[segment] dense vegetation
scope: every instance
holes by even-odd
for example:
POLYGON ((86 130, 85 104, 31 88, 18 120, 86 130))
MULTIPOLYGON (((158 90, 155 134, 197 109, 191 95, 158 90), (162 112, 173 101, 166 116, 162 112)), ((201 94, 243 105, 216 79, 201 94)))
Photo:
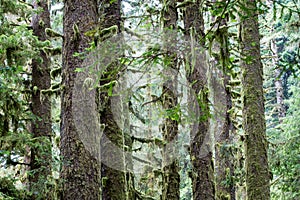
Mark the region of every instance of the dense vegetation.
POLYGON ((138 199, 189 200, 212 199, 223 200, 245 199, 252 200, 283 199, 296 200, 300 198, 300 49, 300 0, 235 1, 231 0, 196 0, 192 1, 158 0, 11 0, 0 0, 0 199, 96 199, 131 200, 138 199))

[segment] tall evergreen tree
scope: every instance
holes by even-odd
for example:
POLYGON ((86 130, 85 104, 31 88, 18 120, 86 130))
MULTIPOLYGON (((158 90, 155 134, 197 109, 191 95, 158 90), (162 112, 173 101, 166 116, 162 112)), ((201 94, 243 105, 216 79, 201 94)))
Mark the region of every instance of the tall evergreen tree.
POLYGON ((258 18, 257 1, 253 0, 249 1, 243 1, 240 30, 241 50, 242 61, 241 59, 243 95, 243 125, 245 137, 245 152, 246 160, 245 164, 246 168, 246 184, 247 200, 257 200, 259 199, 264 200, 270 199, 270 186, 269 184, 270 176, 268 168, 266 129, 264 111, 263 75, 263 68, 260 56, 260 40, 258 18))
MULTIPOLYGON (((51 85, 50 70, 50 59, 46 53, 41 50, 40 52, 41 60, 34 59, 32 62, 32 85, 33 89, 32 98, 32 111, 36 118, 32 123, 32 129, 33 137, 39 141, 39 146, 31 148, 31 156, 30 167, 32 171, 32 175, 30 175, 30 184, 34 199, 46 198, 52 192, 46 191, 49 189, 46 184, 45 180, 47 180, 48 176, 52 176, 51 171, 51 162, 52 158, 51 151, 52 146, 51 141, 52 134, 51 119, 51 101, 49 96, 41 93, 45 90, 49 89, 51 85)), ((45 29, 50 27, 50 14, 48 8, 48 2, 43 0, 34 2, 34 7, 36 10, 41 9, 43 10, 32 18, 32 25, 33 31, 40 41, 44 41, 47 40, 45 29)))
POLYGON ((95 199, 95 200, 100 198, 100 181, 99 172, 100 167, 97 161, 85 147, 80 139, 79 132, 76 127, 72 109, 72 97, 74 86, 74 82, 76 75, 75 68, 82 68, 82 58, 73 56, 76 53, 83 53, 90 45, 89 43, 93 41, 93 38, 89 37, 85 34, 86 32, 96 28, 98 24, 98 9, 97 2, 93 0, 88 0, 84 1, 78 0, 64 0, 64 13, 63 22, 64 30, 63 53, 62 83, 63 89, 61 104, 61 138, 60 149, 63 162, 61 171, 62 187, 61 199, 95 199))
MULTIPOLYGON (((169 31, 175 31, 178 17, 176 5, 176 0, 168 0, 163 2, 162 19, 163 27, 165 34, 163 39, 165 44, 166 57, 164 59, 169 61, 165 67, 164 71, 169 80, 164 81, 162 91, 163 89, 162 99, 163 107, 165 111, 170 110, 174 110, 176 113, 175 109, 178 103, 176 94, 177 86, 177 78, 176 73, 168 73, 174 69, 178 72, 177 56, 174 52, 174 49, 171 48, 167 41, 168 39, 169 31)), ((164 161, 162 172, 162 199, 165 200, 169 199, 176 200, 180 198, 179 190, 180 180, 178 160, 169 155, 174 154, 176 150, 175 146, 166 145, 163 154, 163 163, 164 161)), ((178 137, 178 122, 176 119, 172 119, 172 116, 167 116, 165 120, 162 128, 164 141, 168 144, 170 143, 178 137)))
MULTIPOLYGON (((212 58, 213 58, 211 62, 212 68, 210 74, 210 81, 211 83, 210 92, 212 100, 214 116, 214 120, 211 125, 215 140, 215 165, 214 167, 215 171, 216 199, 228 199, 235 200, 235 189, 233 179, 234 168, 233 164, 234 160, 230 147, 233 142, 232 140, 234 132, 234 127, 230 115, 230 111, 233 106, 229 84, 231 79, 230 74, 230 67, 231 63, 229 61, 230 54, 229 49, 229 38, 228 29, 229 11, 225 11, 222 16, 216 16, 212 15, 212 21, 214 25, 213 29, 214 33, 214 39, 211 46, 212 58)), ((227 3, 227 0, 217 1, 212 0, 214 6, 212 9, 212 13, 219 13, 218 9, 223 10, 227 3)))
MULTIPOLYGON (((118 114, 126 117, 120 117, 126 121, 121 121, 123 127, 120 127, 113 114, 113 110, 119 107, 125 108, 128 104, 128 100, 118 93, 116 98, 119 98, 118 104, 114 104, 112 100, 112 95, 110 95, 108 90, 101 90, 99 93, 99 99, 101 103, 100 116, 100 121, 105 127, 103 131, 103 135, 108 138, 105 140, 101 139, 101 151, 102 159, 109 159, 111 164, 116 162, 115 166, 108 165, 103 161, 101 166, 102 200, 115 200, 122 199, 127 200, 134 199, 133 176, 131 172, 132 168, 131 158, 125 153, 131 151, 132 145, 132 140, 126 128, 128 127, 129 120, 124 109, 118 110, 118 114), (111 144, 116 145, 116 149, 111 148, 111 144)), ((107 30, 117 26, 117 33, 121 34, 122 27, 121 10, 121 0, 113 1, 104 0, 102 5, 105 5, 100 8, 101 21, 100 25, 102 30, 105 29, 107 30)), ((118 60, 112 60, 112 61, 102 74, 100 84, 101 85, 109 84, 115 81, 118 81, 119 75, 122 67, 118 60)), ((119 35, 120 42, 114 47, 119 49, 112 49, 116 51, 122 54, 122 43, 122 37, 119 35)), ((125 88, 125 84, 123 80, 121 88, 125 88)))
MULTIPOLYGON (((192 165, 192 170, 193 196, 193 200, 204 199, 210 200, 214 199, 215 193, 212 158, 212 146, 207 147, 204 140, 209 133, 209 115, 208 94, 206 58, 205 52, 202 52, 201 60, 198 58, 188 58, 189 66, 186 70, 187 75, 187 79, 191 85, 194 94, 196 94, 198 102, 197 105, 200 111, 198 118, 198 130, 193 130, 195 135, 191 142, 190 152, 192 165), (193 59, 196 59, 193 67, 193 59)), ((185 8, 184 16, 185 34, 194 41, 202 48, 204 47, 204 22, 202 10, 203 1, 198 0, 194 3, 192 3, 185 8)))

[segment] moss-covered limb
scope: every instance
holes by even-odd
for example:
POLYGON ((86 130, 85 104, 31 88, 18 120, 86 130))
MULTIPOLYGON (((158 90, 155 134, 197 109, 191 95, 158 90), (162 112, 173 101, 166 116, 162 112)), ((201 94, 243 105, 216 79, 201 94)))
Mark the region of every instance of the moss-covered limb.
POLYGON ((54 38, 63 38, 63 35, 57 32, 50 28, 46 28, 45 30, 47 37, 54 38))
POLYGON ((41 89, 40 92, 46 94, 51 94, 51 91, 58 90, 62 89, 61 88, 61 82, 56 82, 58 83, 52 83, 50 88, 46 89, 41 89))
POLYGON ((241 80, 237 79, 238 80, 230 80, 228 84, 231 86, 237 86, 241 85, 241 80))
POLYGON ((61 92, 61 88, 59 87, 58 87, 54 89, 51 87, 50 89, 42 90, 41 91, 41 95, 45 95, 50 96, 54 95, 59 96, 61 92))
POLYGON ((79 42, 80 38, 81 40, 81 35, 78 25, 75 23, 73 23, 72 30, 73 30, 73 34, 71 40, 72 38, 73 42, 77 42, 75 43, 79 42))
POLYGON ((237 98, 241 97, 242 93, 241 95, 241 92, 235 90, 231 90, 231 95, 235 98, 237 98))
POLYGON ((59 76, 60 76, 62 71, 62 67, 59 67, 55 68, 50 71, 50 75, 52 79, 54 79, 59 76))
POLYGON ((115 35, 119 32, 118 27, 117 25, 114 25, 107 28, 101 29, 99 36, 101 38, 109 38, 115 35))
POLYGON ((61 47, 51 48, 47 48, 49 47, 43 49, 48 56, 52 56, 61 55, 62 51, 62 48, 61 47))
POLYGON ((142 40, 144 40, 144 39, 143 35, 137 34, 139 33, 134 32, 130 29, 126 27, 125 28, 126 33, 127 33, 138 38, 142 40))
POLYGON ((158 138, 140 138, 133 136, 131 136, 131 137, 133 141, 135 140, 142 143, 152 143, 160 147, 164 147, 162 146, 166 145, 166 142, 158 138))
MULTIPOLYGON (((32 26, 28 25, 26 25, 26 27, 28 30, 32 30, 34 28, 32 26)), ((10 23, 10 26, 16 26, 14 27, 18 26, 22 26, 19 24, 13 23, 10 23)), ((25 25, 22 24, 23 27, 25 25)))

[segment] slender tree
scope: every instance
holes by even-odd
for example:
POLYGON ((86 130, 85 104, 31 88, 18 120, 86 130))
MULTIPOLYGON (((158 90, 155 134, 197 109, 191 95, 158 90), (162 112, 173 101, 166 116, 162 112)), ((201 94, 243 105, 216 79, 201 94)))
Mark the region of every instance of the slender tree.
POLYGON ((243 6, 242 11, 240 33, 242 61, 241 59, 242 75, 243 97, 243 125, 245 137, 245 152, 246 160, 245 164, 246 168, 246 184, 247 200, 256 200, 260 199, 263 200, 270 199, 270 184, 269 186, 270 175, 268 169, 267 147, 266 134, 266 129, 264 111, 263 75, 263 67, 260 58, 260 39, 258 21, 257 1, 253 0, 249 1, 243 1, 243 6))
MULTIPOLYGON (((176 89, 177 91, 177 75, 173 73, 168 73, 173 69, 178 70, 177 61, 177 55, 175 55, 167 41, 168 39, 169 31, 176 30, 177 16, 176 0, 167 0, 163 2, 163 8, 162 12, 163 24, 164 31, 166 32, 163 39, 165 43, 166 57, 163 59, 169 60, 168 64, 165 67, 164 71, 169 79, 171 75, 171 79, 166 80, 163 84, 163 93, 162 97, 163 107, 166 111, 169 110, 175 110, 178 103, 177 100, 176 89)), ((179 185, 180 187, 180 178, 179 171, 178 160, 173 158, 170 155, 175 153, 176 147, 167 145, 166 146, 163 153, 163 162, 165 163, 162 170, 162 199, 165 200, 179 200, 180 196, 179 185)), ((166 143, 169 144, 178 137, 178 122, 176 119, 172 119, 172 116, 167 116, 164 122, 162 132, 163 130, 163 138, 166 143)))
POLYGON ((276 95, 277 109, 279 121, 282 122, 282 117, 283 119, 286 115, 286 110, 284 102, 284 93, 283 84, 281 78, 281 70, 279 66, 279 62, 278 47, 277 47, 275 39, 274 39, 270 41, 271 43, 272 59, 272 63, 275 69, 274 72, 274 76, 275 80, 274 80, 276 92, 276 95))
MULTIPOLYGON (((234 166, 233 165, 233 158, 230 146, 233 142, 232 140, 234 132, 234 128, 229 112, 232 108, 232 102, 230 88, 229 86, 231 77, 230 76, 230 66, 229 59, 230 55, 229 48, 229 40, 227 23, 229 18, 228 11, 225 11, 223 17, 212 15, 212 20, 216 26, 213 29, 215 37, 211 46, 212 58, 212 68, 210 74, 211 96, 213 105, 215 120, 211 125, 215 139, 215 168, 216 199, 226 199, 235 200, 235 189, 233 181, 234 166)), ((212 1, 214 4, 213 11, 220 10, 227 4, 226 0, 221 1, 212 1)))
MULTIPOLYGON (((129 119, 126 109, 128 105, 128 99, 123 95, 126 87, 126 81, 123 77, 121 89, 115 98, 119 99, 117 104, 114 104, 108 90, 99 90, 98 93, 101 104, 100 113, 100 121, 104 126, 103 135, 108 138, 105 140, 101 139, 101 150, 102 160, 109 159, 111 164, 114 162, 119 163, 113 166, 108 165, 103 161, 101 166, 102 200, 108 200, 110 199, 115 200, 122 199, 127 200, 134 199, 134 190, 133 183, 132 166, 130 154, 132 146, 132 140, 128 133, 129 119), (121 121, 117 122, 113 115, 113 109, 118 110, 121 121), (113 143, 119 150, 110 148, 113 143)), ((100 7, 101 22, 100 26, 102 30, 105 29, 107 30, 117 26, 117 33, 121 34, 122 27, 121 10, 121 1, 119 0, 111 2, 112 1, 105 0, 102 4, 106 6, 100 7)), ((122 68, 121 64, 117 60, 113 60, 104 71, 101 77, 100 85, 108 84, 121 79, 118 75, 122 68)), ((125 44, 122 44, 122 38, 120 35, 119 47, 117 44, 116 48, 120 48, 125 44)), ((113 51, 122 51, 122 49, 113 49, 113 51)))
POLYGON ((84 1, 78 0, 64 0, 64 13, 63 22, 64 30, 63 53, 62 83, 63 89, 61 104, 61 138, 60 149, 63 162, 61 172, 62 188, 61 199, 93 199, 98 200, 100 197, 100 182, 99 171, 100 167, 95 158, 87 150, 80 139, 79 132, 76 128, 74 117, 72 111, 72 97, 74 86, 74 82, 76 75, 75 68, 82 68, 82 59, 73 55, 76 53, 83 53, 90 45, 89 43, 94 40, 85 34, 86 32, 96 28, 98 21, 98 9, 97 2, 93 0, 88 0, 84 1))
MULTIPOLYGON (((187 75, 187 79, 191 85, 192 90, 197 96, 198 102, 197 106, 200 111, 198 118, 198 130, 193 130, 195 135, 191 142, 190 152, 192 165, 192 171, 191 175, 193 186, 193 200, 204 199, 210 200, 214 199, 215 193, 212 158, 212 147, 210 146, 206 149, 205 139, 209 132, 209 111, 208 100, 207 69, 205 59, 206 57, 204 51, 201 58, 202 59, 196 59, 193 67, 192 61, 194 58, 188 58, 189 66, 186 71, 187 75)), ((184 17, 185 32, 188 38, 195 41, 200 47, 204 47, 204 22, 202 10, 203 0, 198 0, 194 3, 191 3, 185 8, 184 17)))
MULTIPOLYGON (((39 142, 37 146, 31 148, 31 158, 30 167, 32 175, 29 176, 30 182, 30 188, 33 193, 33 199, 43 199, 50 198, 51 190, 50 192, 46 181, 51 175, 51 162, 52 158, 51 151, 52 146, 51 143, 52 132, 51 121, 51 101, 49 96, 42 93, 43 90, 49 89, 51 85, 50 70, 50 59, 46 53, 41 50, 40 53, 41 60, 34 59, 32 62, 32 85, 33 89, 32 98, 32 112, 36 117, 32 124, 32 129, 33 137, 37 139, 39 142)), ((34 9, 41 9, 41 12, 33 16, 32 23, 33 32, 41 42, 47 40, 45 29, 50 27, 50 14, 48 8, 48 2, 44 0, 34 2, 34 9)))

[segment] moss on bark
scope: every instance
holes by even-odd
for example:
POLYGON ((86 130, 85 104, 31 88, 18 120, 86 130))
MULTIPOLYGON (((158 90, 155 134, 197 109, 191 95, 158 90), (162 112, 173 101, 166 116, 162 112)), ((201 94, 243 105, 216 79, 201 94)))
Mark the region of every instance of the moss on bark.
MULTIPOLYGON (((165 165, 162 170, 162 200, 179 200, 180 196, 180 179, 178 161, 176 158, 172 158, 171 154, 176 154, 176 146, 165 145, 163 153, 163 161, 165 165)), ((176 25, 178 17, 176 6, 176 0, 167 0, 163 2, 162 20, 164 31, 172 30, 176 29, 176 25)), ((162 98, 163 108, 166 110, 174 109, 178 103, 176 94, 177 86, 177 76, 175 76, 170 80, 165 81, 163 85, 163 93, 162 98)), ((178 121, 172 119, 168 116, 164 121, 163 130, 163 140, 168 144, 170 143, 178 137, 178 121)), ((177 69, 177 55, 174 55, 172 51, 168 45, 165 45, 165 49, 168 55, 173 55, 165 58, 170 60, 170 62, 165 68, 166 75, 170 69, 177 69)), ((163 39, 167 42, 167 37, 163 39)))
POLYGON ((98 19, 98 14, 96 1, 92 0, 80 1, 82 0, 64 0, 64 17, 63 21, 64 29, 63 56, 62 81, 64 88, 62 95, 62 111, 61 115, 62 119, 61 126, 61 141, 60 145, 61 155, 63 159, 63 163, 61 171, 62 186, 61 199, 65 200, 84 199, 100 199, 100 188, 99 165, 96 159, 90 154, 81 141, 76 128, 72 110, 72 96, 76 74, 75 69, 82 67, 82 60, 78 57, 74 57, 74 54, 83 52, 89 45, 93 38, 89 38, 83 34, 92 29, 97 25, 98 19), (73 29, 77 26, 77 30, 73 29))
POLYGON ((250 1, 242 1, 245 8, 241 9, 244 16, 241 20, 241 46, 242 60, 241 64, 242 70, 243 100, 243 126, 245 133, 246 181, 247 200, 265 200, 270 199, 269 173, 268 166, 267 150, 266 129, 264 111, 263 77, 263 67, 260 58, 260 41, 259 37, 258 14, 256 3, 258 1, 252 0, 250 1))
MULTIPOLYGON (((192 95, 197 95, 198 101, 196 105, 199 112, 198 130, 195 131, 193 139, 191 142, 190 157, 191 155, 192 171, 191 176, 193 187, 193 199, 196 200, 200 199, 213 200, 215 195, 214 177, 213 172, 212 151, 212 147, 208 144, 204 144, 206 137, 209 133, 208 129, 209 125, 209 112, 208 101, 207 76, 206 57, 203 52, 201 60, 191 60, 194 58, 187 58, 188 62, 190 62, 187 66, 193 66, 189 69, 186 68, 187 78, 194 92, 192 95), (208 145, 206 149, 204 151, 204 145, 208 145)), ((202 8, 203 0, 197 0, 197 1, 188 5, 185 10, 184 15, 184 24, 187 38, 190 38, 190 34, 194 36, 194 40, 202 47, 204 44, 204 22, 202 8)))
MULTIPOLYGON (((32 62, 32 87, 37 89, 32 94, 32 112, 38 118, 32 122, 32 129, 33 137, 39 142, 39 146, 31 148, 30 169, 32 173, 29 177, 30 183, 30 189, 33 194, 31 199, 43 199, 51 196, 54 198, 51 186, 45 184, 46 180, 51 176, 51 163, 52 159, 51 142, 52 133, 51 120, 51 103, 50 96, 46 96, 41 100, 41 91, 50 88, 51 84, 50 71, 50 59, 44 51, 40 51, 41 62, 35 59, 32 62)), ((43 11, 33 16, 32 23, 33 31, 40 41, 46 41, 47 39, 45 32, 45 28, 50 28, 50 13, 49 13, 47 1, 43 0, 38 2, 34 2, 34 9, 43 9, 43 11)))

